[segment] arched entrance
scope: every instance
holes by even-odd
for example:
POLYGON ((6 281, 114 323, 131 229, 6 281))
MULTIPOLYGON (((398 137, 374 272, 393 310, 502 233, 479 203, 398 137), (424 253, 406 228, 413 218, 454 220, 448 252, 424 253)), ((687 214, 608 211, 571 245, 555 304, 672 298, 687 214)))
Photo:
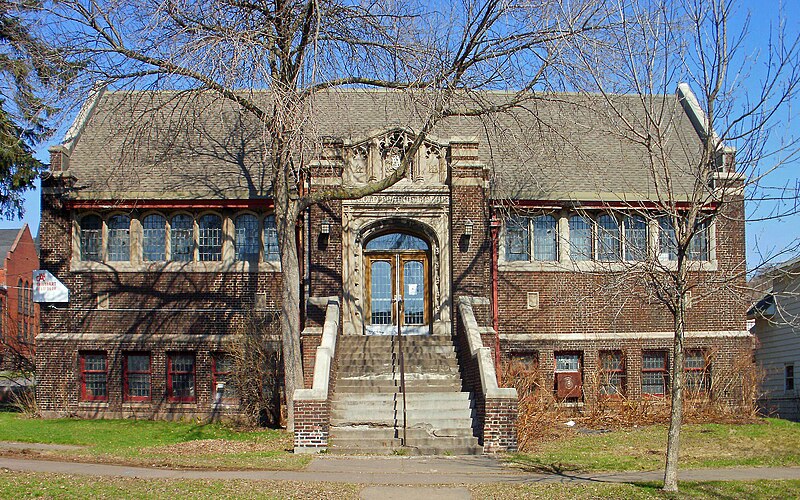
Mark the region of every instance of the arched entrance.
POLYGON ((365 333, 372 335, 391 335, 398 333, 398 324, 403 335, 422 335, 431 333, 430 244, 418 235, 404 232, 385 232, 375 235, 364 243, 364 268, 366 272, 365 333), (398 308, 397 297, 403 298, 403 308, 398 308))

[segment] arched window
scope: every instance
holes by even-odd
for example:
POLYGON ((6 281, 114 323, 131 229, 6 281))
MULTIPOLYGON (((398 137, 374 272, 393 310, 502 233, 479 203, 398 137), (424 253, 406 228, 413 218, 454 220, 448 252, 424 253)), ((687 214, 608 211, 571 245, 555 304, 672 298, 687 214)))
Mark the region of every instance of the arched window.
POLYGON ((29 316, 33 316, 32 287, 31 289, 30 283, 26 280, 24 284, 25 300, 24 313, 29 316))
POLYGON ((613 215, 607 214, 602 214, 597 219, 597 260, 608 262, 621 260, 621 243, 620 226, 618 221, 613 215))
POLYGON ((556 219, 550 215, 539 215, 532 218, 533 230, 533 259, 536 261, 554 261, 558 260, 557 245, 557 232, 556 219))
POLYGON ((636 215, 626 216, 623 222, 624 226, 625 246, 625 260, 632 261, 642 261, 646 260, 647 254, 647 225, 646 221, 642 216, 636 215))
POLYGON ((101 261, 102 221, 100 217, 96 215, 87 215, 82 218, 80 222, 80 233, 81 255, 81 260, 86 261, 101 261))
POLYGON ((193 220, 191 216, 187 214, 178 214, 173 216, 170 222, 171 254, 170 256, 172 261, 180 261, 184 262, 193 260, 194 237, 193 234, 193 220))
POLYGON ((530 237, 529 218, 520 216, 511 216, 506 219, 505 232, 506 259, 509 261, 527 261, 530 257, 530 237))
POLYGON ((222 221, 221 217, 215 214, 207 214, 200 217, 198 221, 198 256, 200 261, 220 261, 222 257, 222 221))
POLYGON ((17 285, 18 309, 18 313, 21 315, 24 311, 25 293, 25 289, 24 284, 22 279, 20 278, 17 285))
POLYGON ((243 261, 257 262, 259 258, 259 226, 258 219, 255 215, 249 214, 244 214, 239 216, 235 220, 235 238, 236 260, 243 261))
POLYGON ((280 261, 280 256, 276 223, 274 215, 269 215, 264 220, 264 259, 267 261, 280 261))
POLYGON ((569 218, 568 225, 569 223, 570 256, 573 261, 584 261, 592 259, 592 223, 590 219, 583 215, 574 215, 569 218))
POLYGON ((147 215, 142 221, 143 241, 143 250, 142 257, 144 261, 166 261, 166 221, 165 217, 159 214, 147 215))
POLYGON ((126 215, 116 215, 108 218, 108 233, 107 256, 109 261, 126 261, 130 260, 130 218, 126 215))

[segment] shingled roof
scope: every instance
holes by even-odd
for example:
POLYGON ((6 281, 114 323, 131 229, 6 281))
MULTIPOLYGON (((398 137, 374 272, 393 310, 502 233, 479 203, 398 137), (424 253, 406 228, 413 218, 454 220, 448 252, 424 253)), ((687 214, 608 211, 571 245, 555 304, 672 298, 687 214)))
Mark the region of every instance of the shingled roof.
MULTIPOLYGON (((532 99, 513 111, 478 118, 455 117, 442 121, 431 134, 440 139, 469 136, 478 138, 480 158, 492 171, 492 196, 497 199, 560 200, 657 200, 647 152, 630 131, 629 123, 639 130, 649 126, 643 103, 658 111, 666 136, 661 145, 678 191, 689 189, 693 182, 693 169, 701 144, 698 132, 676 96, 614 96, 611 104, 600 96, 570 94, 548 94, 532 99), (616 115, 614 109, 623 111, 624 119, 616 115)), ((269 152, 263 126, 236 105, 215 95, 177 92, 105 91, 85 107, 64 146, 71 151, 68 170, 76 179, 78 199, 252 199, 269 197, 271 186, 269 152)), ((303 134, 312 138, 331 137, 355 142, 376 131, 400 127, 414 130, 420 127, 427 103, 401 92, 351 90, 318 94, 311 103, 303 134)), ((253 92, 251 98, 264 103, 270 98, 266 92, 253 92)), ((485 99, 503 99, 503 94, 484 94, 485 99)), ((316 153, 305 150, 306 159, 316 153)))

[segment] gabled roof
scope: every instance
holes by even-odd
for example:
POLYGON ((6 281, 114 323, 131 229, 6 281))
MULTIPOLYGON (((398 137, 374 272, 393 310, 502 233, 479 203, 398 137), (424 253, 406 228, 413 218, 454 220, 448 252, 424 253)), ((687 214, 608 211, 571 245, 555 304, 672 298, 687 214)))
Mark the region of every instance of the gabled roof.
MULTIPOLYGON (((693 161, 702 147, 698 132, 676 95, 639 96, 633 95, 612 96, 611 103, 600 95, 542 94, 510 112, 480 118, 455 117, 444 120, 431 133, 444 141, 463 136, 478 138, 480 161, 491 169, 492 195, 495 199, 632 201, 657 199, 647 151, 625 123, 639 129, 651 127, 649 119, 658 119, 666 132, 662 147, 678 191, 687 191, 693 183, 693 161), (648 116, 643 110, 654 109, 657 114, 648 116), (622 110, 623 120, 613 110, 622 110)), ((78 199, 252 199, 271 196, 270 154, 262 125, 231 102, 216 95, 165 91, 101 91, 85 106, 62 146, 70 152, 68 172, 76 178, 78 199)), ((376 130, 400 127, 419 130, 428 102, 404 92, 351 90, 318 94, 310 103, 303 135, 312 138, 335 138, 355 143, 376 130)), ((247 96, 266 104, 271 96, 266 92, 251 92, 247 96)), ((485 93, 480 98, 490 101, 503 99, 503 93, 485 93)), ((296 161, 307 161, 319 153, 309 149, 296 161)))
POLYGON ((24 230, 25 226, 21 228, 13 229, 0 229, 0 269, 5 269, 6 257, 24 230))

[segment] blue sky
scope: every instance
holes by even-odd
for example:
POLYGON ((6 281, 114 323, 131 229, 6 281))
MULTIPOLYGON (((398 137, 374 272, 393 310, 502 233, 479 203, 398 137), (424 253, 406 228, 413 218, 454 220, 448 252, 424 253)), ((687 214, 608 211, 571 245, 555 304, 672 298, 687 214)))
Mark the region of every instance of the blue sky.
MULTIPOLYGON (((754 220, 747 224, 747 246, 748 266, 752 268, 766 257, 778 253, 777 261, 786 260, 799 251, 797 247, 800 235, 800 215, 792 215, 766 220, 755 220, 764 217, 775 208, 774 204, 759 206, 752 204, 747 209, 747 217, 754 220)), ((746 0, 741 2, 736 18, 732 23, 732 31, 741 26, 743 15, 750 11, 750 21, 747 38, 742 53, 757 56, 762 44, 766 43, 770 29, 770 23, 774 23, 779 9, 783 9, 787 33, 800 33, 800 2, 789 2, 785 4, 776 0, 758 1, 746 0)), ((39 188, 26 195, 24 219, 15 221, 0 220, 0 228, 19 227, 26 222, 31 228, 34 235, 38 233, 40 214, 39 188)), ((800 182, 800 159, 796 159, 783 165, 769 176, 766 183, 771 186, 788 186, 796 188, 800 182)), ((800 136, 800 123, 791 115, 795 113, 793 104, 780 119, 779 135, 773 134, 766 149, 775 149, 785 135, 800 136)), ((46 163, 48 159, 47 147, 56 144, 70 124, 75 112, 71 116, 67 116, 52 141, 39 147, 37 156, 46 163)), ((759 68, 757 64, 752 73, 748 74, 747 85, 758 86, 759 68)))

